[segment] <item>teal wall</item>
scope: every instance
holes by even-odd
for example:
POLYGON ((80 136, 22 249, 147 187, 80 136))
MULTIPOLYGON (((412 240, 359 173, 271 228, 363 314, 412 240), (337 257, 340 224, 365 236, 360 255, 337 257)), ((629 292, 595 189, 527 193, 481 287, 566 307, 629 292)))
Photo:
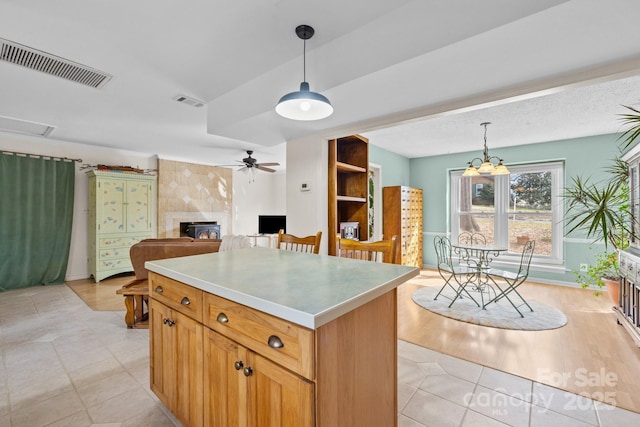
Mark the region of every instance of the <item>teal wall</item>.
MULTIPOLYGON (((424 203, 424 266, 435 266, 435 254, 433 250, 433 240, 436 235, 446 234, 449 229, 449 198, 448 175, 450 170, 462 169, 471 158, 480 156, 482 147, 478 146, 478 151, 410 159, 403 158, 371 145, 370 150, 370 161, 382 165, 383 185, 407 185, 423 189, 424 203), (408 160, 409 168, 405 165, 408 160)), ((490 155, 498 155, 505 160, 505 164, 511 165, 541 161, 563 161, 565 165, 564 187, 571 183, 571 177, 577 176, 590 177, 590 181, 596 182, 605 178, 604 168, 618 153, 618 134, 596 136, 494 149, 489 147, 490 155)), ((575 284, 575 276, 572 271, 578 269, 580 263, 592 263, 594 253, 589 247, 599 250, 601 245, 595 245, 583 235, 566 236, 564 247, 565 268, 563 273, 534 270, 530 272, 530 277, 550 281, 557 281, 575 284)))
POLYGON ((403 185, 410 186, 410 159, 369 144, 369 159, 370 163, 378 164, 382 166, 381 171, 381 179, 383 187, 388 186, 403 185))

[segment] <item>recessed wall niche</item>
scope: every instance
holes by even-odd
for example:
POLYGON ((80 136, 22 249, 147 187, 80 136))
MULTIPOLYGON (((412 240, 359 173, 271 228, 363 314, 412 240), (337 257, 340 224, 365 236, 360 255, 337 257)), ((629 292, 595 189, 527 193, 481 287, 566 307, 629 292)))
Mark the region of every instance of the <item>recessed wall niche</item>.
POLYGON ((158 164, 158 227, 157 234, 158 238, 180 237, 180 222, 191 222, 214 221, 220 225, 220 232, 221 236, 232 233, 231 224, 232 213, 233 177, 233 170, 226 168, 166 160, 159 159, 158 164))

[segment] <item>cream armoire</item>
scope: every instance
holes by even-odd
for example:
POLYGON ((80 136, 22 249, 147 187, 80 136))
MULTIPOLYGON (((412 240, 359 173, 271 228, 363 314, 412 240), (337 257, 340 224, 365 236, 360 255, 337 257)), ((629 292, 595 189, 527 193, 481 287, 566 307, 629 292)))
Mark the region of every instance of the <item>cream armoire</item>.
POLYGON ((144 239, 155 237, 155 213, 153 204, 156 185, 156 177, 150 175, 99 170, 88 171, 89 187, 89 240, 88 244, 89 272, 96 282, 119 273, 133 271, 129 253, 130 246, 144 239))

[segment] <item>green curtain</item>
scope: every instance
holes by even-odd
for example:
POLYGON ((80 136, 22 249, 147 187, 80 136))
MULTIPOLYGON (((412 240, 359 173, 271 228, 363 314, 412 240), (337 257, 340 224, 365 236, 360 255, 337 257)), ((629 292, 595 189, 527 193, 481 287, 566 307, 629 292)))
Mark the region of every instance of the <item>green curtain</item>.
POLYGON ((63 283, 67 267, 70 247, 73 212, 75 165, 73 162, 12 154, 0 153, 0 291, 40 285, 63 283))

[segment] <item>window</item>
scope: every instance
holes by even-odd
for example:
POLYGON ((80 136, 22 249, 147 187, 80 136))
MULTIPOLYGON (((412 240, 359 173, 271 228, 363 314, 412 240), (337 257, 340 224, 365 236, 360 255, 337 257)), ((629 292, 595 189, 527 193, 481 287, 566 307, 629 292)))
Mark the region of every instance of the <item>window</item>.
POLYGON ((563 166, 561 162, 516 166, 509 166, 511 175, 483 175, 472 177, 462 177, 462 171, 451 172, 451 235, 455 240, 461 231, 481 232, 486 238, 487 243, 508 248, 507 254, 520 256, 524 244, 529 240, 536 240, 535 255, 537 262, 556 264, 562 262, 562 187, 563 166))

